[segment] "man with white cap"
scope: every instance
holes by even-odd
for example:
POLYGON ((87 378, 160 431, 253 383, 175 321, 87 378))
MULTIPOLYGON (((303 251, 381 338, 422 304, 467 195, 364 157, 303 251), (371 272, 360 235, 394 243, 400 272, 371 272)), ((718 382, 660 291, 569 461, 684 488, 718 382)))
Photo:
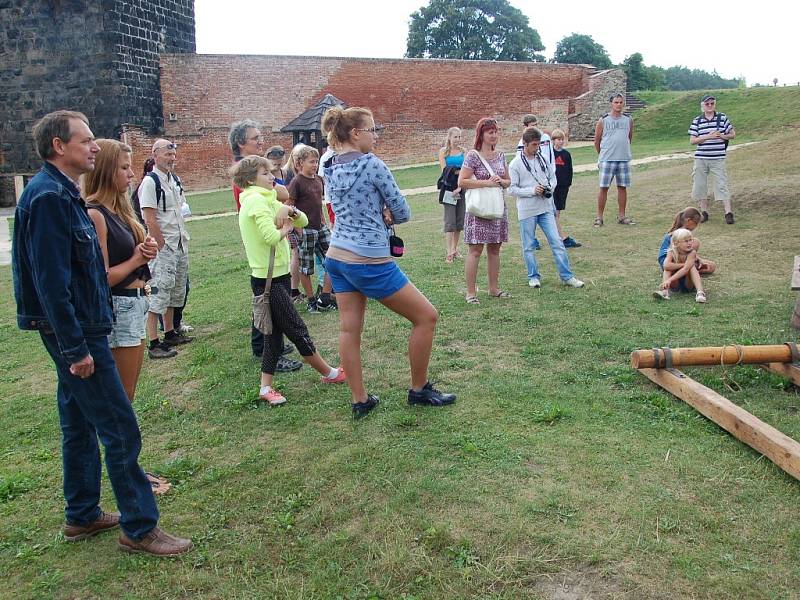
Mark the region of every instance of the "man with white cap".
POLYGON ((702 114, 693 119, 688 132, 691 144, 697 146, 693 168, 693 181, 692 198, 699 203, 703 222, 708 221, 708 177, 710 173, 714 178, 714 199, 723 202, 725 223, 734 224, 726 167, 726 153, 729 140, 734 139, 736 134, 733 126, 725 114, 716 111, 716 97, 707 94, 702 97, 701 104, 702 114))
POLYGON ((156 177, 146 176, 140 185, 138 194, 143 218, 149 234, 157 241, 159 248, 158 256, 151 262, 150 267, 153 276, 147 327, 149 346, 148 355, 153 359, 173 357, 178 353, 173 347, 190 342, 194 339, 174 329, 173 317, 175 308, 183 306, 185 297, 188 269, 189 235, 181 211, 183 192, 172 173, 175 165, 177 145, 166 139, 157 139, 153 145, 152 154, 155 164, 152 172, 156 177), (164 339, 159 341, 158 326, 158 315, 163 317, 164 339))

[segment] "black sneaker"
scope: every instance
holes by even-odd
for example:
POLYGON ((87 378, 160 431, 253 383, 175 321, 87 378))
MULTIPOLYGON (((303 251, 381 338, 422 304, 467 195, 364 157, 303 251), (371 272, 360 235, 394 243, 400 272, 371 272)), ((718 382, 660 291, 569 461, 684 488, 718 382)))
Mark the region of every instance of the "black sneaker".
POLYGON ((278 360, 276 367, 276 372, 292 372, 298 370, 302 367, 302 362, 293 360, 285 357, 281 356, 278 360))
POLYGON ((370 394, 368 394, 365 402, 355 403, 351 404, 352 408, 353 418, 358 419, 365 417, 376 407, 377 407, 380 401, 378 397, 370 394))
POLYGON ((323 312, 334 311, 338 310, 338 307, 335 302, 332 300, 327 303, 323 303, 322 301, 317 301, 317 307, 319 311, 323 312))
POLYGON ((732 212, 727 212, 729 213, 725 213, 724 217, 726 224, 732 225, 735 221, 734 220, 734 216, 732 212))
POLYGON ((582 246, 582 244, 578 242, 573 238, 569 236, 568 235, 563 241, 565 248, 577 248, 582 246))
POLYGON ((149 358, 154 359, 160 359, 169 358, 177 356, 178 352, 173 348, 168 345, 164 344, 162 341, 157 344, 152 346, 148 349, 148 354, 149 358))
POLYGON ((289 343, 284 343, 281 353, 284 356, 292 353, 295 349, 293 345, 289 343))
POLYGON ((408 390, 408 403, 411 405, 418 405, 441 406, 451 404, 456 401, 456 395, 441 392, 433 387, 430 382, 427 382, 421 391, 417 392, 412 389, 408 390))
POLYGON ((166 344, 168 346, 177 346, 192 342, 194 338, 177 331, 173 331, 165 334, 163 344, 166 344))
POLYGON ((317 301, 314 299, 309 299, 307 305, 307 312, 310 313, 318 313, 322 312, 319 307, 317 301))
POLYGON ((539 250, 541 249, 541 245, 538 239, 534 238, 533 247, 533 249, 538 251, 539 250))
POLYGON ((706 211, 701 211, 701 223, 707 222, 709 219, 709 213, 706 211))

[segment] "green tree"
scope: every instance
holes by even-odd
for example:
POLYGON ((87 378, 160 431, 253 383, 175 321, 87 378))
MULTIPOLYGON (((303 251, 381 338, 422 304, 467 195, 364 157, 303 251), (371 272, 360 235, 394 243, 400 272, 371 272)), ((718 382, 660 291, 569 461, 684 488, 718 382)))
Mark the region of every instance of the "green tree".
POLYGON ((588 35, 574 33, 563 38, 557 44, 554 56, 553 61, 557 63, 580 64, 590 64, 601 69, 607 69, 613 66, 606 50, 602 45, 594 41, 592 37, 588 35))
POLYGON ((642 54, 637 52, 625 58, 621 66, 626 74, 627 80, 627 90, 632 91, 646 89, 646 76, 645 67, 642 54))
POLYGON ((506 0, 430 0, 429 4, 412 13, 409 27, 406 56, 412 58, 442 58, 484 60, 530 61, 544 62, 544 56, 536 53, 544 49, 538 32, 529 25, 528 18, 506 0))

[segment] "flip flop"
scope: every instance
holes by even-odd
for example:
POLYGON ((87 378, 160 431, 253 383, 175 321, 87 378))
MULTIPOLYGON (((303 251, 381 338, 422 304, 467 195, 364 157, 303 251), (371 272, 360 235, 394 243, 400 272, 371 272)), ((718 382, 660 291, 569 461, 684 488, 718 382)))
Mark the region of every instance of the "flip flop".
POLYGON ((153 493, 157 495, 163 495, 171 489, 171 484, 165 479, 148 472, 145 473, 151 485, 153 493))
POLYGON ((495 294, 491 294, 489 295, 495 298, 511 298, 512 296, 509 292, 501 290, 500 290, 495 294))
POLYGON ((593 227, 599 227, 603 226, 603 219, 598 217, 594 220, 593 227))
POLYGON ((465 301, 469 304, 478 304, 480 303, 479 299, 475 296, 467 296, 465 301))

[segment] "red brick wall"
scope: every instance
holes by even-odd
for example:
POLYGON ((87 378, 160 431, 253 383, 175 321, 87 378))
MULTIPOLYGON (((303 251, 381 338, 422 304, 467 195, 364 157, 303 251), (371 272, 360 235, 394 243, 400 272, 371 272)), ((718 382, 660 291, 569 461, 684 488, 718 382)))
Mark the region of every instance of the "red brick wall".
MULTIPOLYGON (((161 80, 166 137, 178 142, 178 171, 189 190, 228 186, 226 171, 232 159, 226 136, 231 122, 248 117, 260 123, 266 146, 278 143, 289 149, 292 136, 278 133, 282 127, 329 92, 351 105, 371 108, 378 122, 385 126, 376 152, 391 165, 434 161, 449 126, 465 128, 465 142, 471 145, 474 125, 481 116, 497 117, 502 131, 500 148, 511 151, 515 147, 521 131, 521 115, 534 112, 546 128, 569 128, 571 99, 594 90, 598 82, 590 80, 595 69, 581 65, 553 65, 537 63, 400 59, 358 59, 344 58, 175 54, 161 56, 161 80)), ((143 162, 153 141, 138 130, 128 130, 128 142, 133 144, 136 164, 143 162)))

